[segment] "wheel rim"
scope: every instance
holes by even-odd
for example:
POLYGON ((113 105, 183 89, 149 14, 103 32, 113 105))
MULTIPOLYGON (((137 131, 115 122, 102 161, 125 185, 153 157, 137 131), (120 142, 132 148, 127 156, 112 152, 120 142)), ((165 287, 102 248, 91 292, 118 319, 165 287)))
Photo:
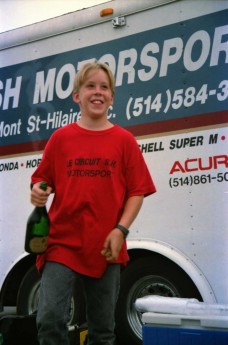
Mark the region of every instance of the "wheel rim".
POLYGON ((29 314, 33 314, 33 313, 37 312, 38 303, 39 299, 39 294, 40 282, 37 282, 32 288, 28 297, 28 312, 29 314))
MULTIPOLYGON (((39 299, 39 295, 40 281, 35 284, 34 285, 30 292, 29 296, 28 297, 28 314, 32 314, 37 312, 39 299)), ((75 305, 73 297, 71 302, 70 309, 70 318, 68 324, 69 326, 73 322, 75 311, 75 305)))
POLYGON ((127 316, 128 322, 132 330, 138 338, 142 339, 142 314, 136 310, 134 305, 137 298, 139 298, 150 295, 156 295, 168 297, 180 297, 180 294, 171 282, 164 278, 159 276, 149 275, 151 276, 145 276, 135 282, 131 288, 128 295, 127 302, 127 316))

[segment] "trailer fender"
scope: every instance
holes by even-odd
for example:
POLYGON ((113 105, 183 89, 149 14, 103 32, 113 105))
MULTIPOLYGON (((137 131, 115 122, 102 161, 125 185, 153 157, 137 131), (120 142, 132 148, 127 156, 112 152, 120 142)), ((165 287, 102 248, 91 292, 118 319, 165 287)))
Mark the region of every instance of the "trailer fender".
POLYGON ((127 243, 127 247, 129 251, 137 250, 139 249, 146 250, 160 254, 167 258, 173 262, 178 266, 183 269, 193 282, 199 291, 204 301, 208 303, 217 303, 215 296, 207 279, 194 262, 189 258, 182 252, 176 248, 164 242, 149 240, 151 239, 145 239, 139 240, 129 239, 127 243))

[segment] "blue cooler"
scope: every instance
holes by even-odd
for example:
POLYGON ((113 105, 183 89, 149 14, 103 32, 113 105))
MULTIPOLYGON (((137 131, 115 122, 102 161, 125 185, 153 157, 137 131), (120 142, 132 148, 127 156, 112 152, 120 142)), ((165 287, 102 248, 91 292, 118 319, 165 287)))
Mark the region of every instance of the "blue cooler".
POLYGON ((228 345, 228 316, 196 316, 172 314, 168 314, 149 312, 147 312, 142 315, 143 328, 142 326, 143 338, 143 345, 228 345))

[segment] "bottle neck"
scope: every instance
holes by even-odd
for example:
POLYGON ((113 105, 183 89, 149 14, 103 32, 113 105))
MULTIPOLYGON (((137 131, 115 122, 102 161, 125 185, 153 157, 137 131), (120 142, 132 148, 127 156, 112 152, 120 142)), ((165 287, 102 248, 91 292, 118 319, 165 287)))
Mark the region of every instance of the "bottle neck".
POLYGON ((47 215, 48 213, 47 214, 47 210, 46 206, 42 206, 44 207, 36 207, 37 211, 40 215, 47 215))

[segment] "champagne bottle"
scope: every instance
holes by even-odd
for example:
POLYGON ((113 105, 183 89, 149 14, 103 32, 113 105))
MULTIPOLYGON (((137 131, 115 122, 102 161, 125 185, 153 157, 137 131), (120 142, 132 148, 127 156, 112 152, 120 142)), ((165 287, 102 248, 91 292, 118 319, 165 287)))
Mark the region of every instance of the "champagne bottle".
MULTIPOLYGON (((47 248, 48 237, 49 231, 50 223, 47 211, 46 206, 42 206, 44 207, 35 207, 33 211, 29 217, 27 223, 25 242, 25 249, 28 253, 39 254, 43 253, 47 248)), ((44 181, 40 183, 40 188, 45 191, 46 191, 47 187, 47 183, 44 181)))

